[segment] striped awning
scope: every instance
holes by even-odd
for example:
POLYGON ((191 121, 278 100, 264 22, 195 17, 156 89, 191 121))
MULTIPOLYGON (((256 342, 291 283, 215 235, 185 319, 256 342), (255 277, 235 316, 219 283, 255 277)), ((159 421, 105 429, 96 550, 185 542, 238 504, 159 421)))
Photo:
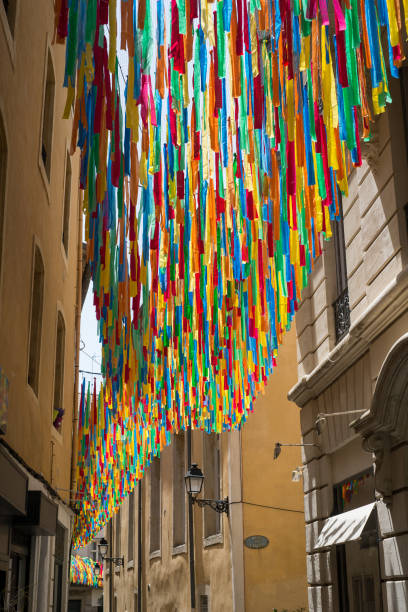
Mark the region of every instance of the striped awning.
POLYGON ((329 518, 325 522, 323 528, 319 536, 315 549, 319 549, 327 547, 357 540, 361 537, 376 506, 376 502, 375 502, 329 518))

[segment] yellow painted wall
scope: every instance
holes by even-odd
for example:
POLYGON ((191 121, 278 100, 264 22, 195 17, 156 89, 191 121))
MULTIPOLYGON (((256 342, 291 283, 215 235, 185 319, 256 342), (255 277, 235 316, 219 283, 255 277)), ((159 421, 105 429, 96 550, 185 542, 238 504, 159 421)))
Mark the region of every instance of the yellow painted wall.
POLYGON ((305 537, 302 482, 291 482, 292 470, 302 464, 300 447, 283 447, 278 460, 272 460, 275 442, 300 442, 300 420, 298 407, 287 400, 287 392, 296 382, 297 370, 295 329, 286 336, 284 343, 279 349, 278 366, 269 380, 265 394, 257 398, 254 411, 242 430, 242 489, 243 503, 244 538, 253 535, 265 535, 270 541, 266 548, 255 550, 244 547, 245 599, 246 612, 268 612, 274 609, 292 611, 302 607, 307 608, 305 549, 305 537))
POLYGON ((54 487, 70 489, 70 475, 73 397, 74 389, 75 313, 77 265, 78 207, 78 156, 71 158, 72 170, 71 211, 69 229, 69 250, 67 259, 62 244, 65 168, 67 150, 70 140, 71 120, 62 120, 66 92, 62 87, 65 58, 65 45, 51 46, 54 24, 53 3, 49 0, 18 1, 14 37, 10 34, 4 12, 0 24, 0 111, 6 134, 8 153, 5 192, 4 230, 2 261, 0 273, 0 363, 10 382, 8 421, 6 440, 29 465, 44 476, 54 487), (45 283, 38 399, 27 382, 32 272, 33 266, 34 240, 40 246, 45 270, 45 283), (46 178, 40 154, 43 104, 48 47, 51 51, 56 81, 55 93, 52 156, 50 181, 46 178), (61 435, 52 425, 57 316, 57 307, 61 309, 65 322, 64 416, 61 435))

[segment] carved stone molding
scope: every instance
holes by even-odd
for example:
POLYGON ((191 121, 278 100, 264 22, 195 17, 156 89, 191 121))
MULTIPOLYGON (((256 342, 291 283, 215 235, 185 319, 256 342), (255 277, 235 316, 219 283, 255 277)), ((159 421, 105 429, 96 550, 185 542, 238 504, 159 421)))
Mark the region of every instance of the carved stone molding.
POLYGON ((393 490, 392 485, 392 473, 391 450, 392 443, 391 436, 383 432, 376 432, 363 439, 362 445, 364 450, 373 454, 374 472, 376 496, 382 499, 387 504, 391 503, 393 490))

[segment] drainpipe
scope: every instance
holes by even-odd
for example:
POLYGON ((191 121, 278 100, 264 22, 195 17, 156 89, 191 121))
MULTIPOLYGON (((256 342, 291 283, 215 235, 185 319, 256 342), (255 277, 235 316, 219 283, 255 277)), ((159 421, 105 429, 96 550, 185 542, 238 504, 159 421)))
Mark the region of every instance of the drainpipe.
POLYGON ((138 587, 137 608, 137 612, 142 612, 142 480, 139 480, 138 485, 138 574, 137 581, 138 587))
POLYGON ((76 468, 78 440, 78 415, 79 405, 78 401, 79 391, 79 363, 80 341, 81 305, 82 277, 82 200, 80 188, 78 186, 78 216, 77 239, 77 280, 76 293, 75 316, 75 355, 74 378, 73 418, 72 421, 72 444, 71 467, 71 482, 70 486, 71 496, 71 507, 74 507, 74 496, 76 492, 76 468))
MULTIPOLYGON (((194 545, 194 535, 193 512, 192 496, 188 494, 188 505, 189 527, 189 550, 190 572, 190 582, 191 604, 191 609, 195 610, 196 606, 195 595, 195 568, 194 545)), ((192 442, 191 427, 187 429, 187 458, 188 468, 190 468, 192 461, 192 442)))

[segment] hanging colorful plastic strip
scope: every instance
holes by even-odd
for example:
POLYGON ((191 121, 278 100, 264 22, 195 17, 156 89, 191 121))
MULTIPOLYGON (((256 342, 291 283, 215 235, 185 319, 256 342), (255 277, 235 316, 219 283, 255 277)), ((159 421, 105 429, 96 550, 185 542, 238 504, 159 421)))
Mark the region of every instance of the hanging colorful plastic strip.
POLYGON ((98 563, 87 557, 83 557, 76 555, 71 555, 70 562, 70 583, 79 586, 86 586, 98 588, 103 588, 103 565, 98 563))
POLYGON ((74 108, 71 153, 81 148, 80 182, 86 219, 87 256, 92 270, 94 301, 102 346, 103 385, 98 396, 83 388, 79 434, 78 493, 84 501, 75 525, 75 541, 82 544, 104 525, 151 461, 180 429, 190 428, 219 432, 241 427, 252 410, 254 400, 271 373, 283 335, 289 329, 315 258, 321 253, 322 241, 331 237, 331 222, 338 217, 340 192, 346 194, 349 165, 362 165, 360 137, 368 139, 374 114, 383 113, 390 98, 383 47, 382 28, 388 38, 388 64, 392 75, 397 76, 403 55, 400 0, 294 0, 138 0, 56 0, 55 41, 66 44, 66 118, 74 108))

